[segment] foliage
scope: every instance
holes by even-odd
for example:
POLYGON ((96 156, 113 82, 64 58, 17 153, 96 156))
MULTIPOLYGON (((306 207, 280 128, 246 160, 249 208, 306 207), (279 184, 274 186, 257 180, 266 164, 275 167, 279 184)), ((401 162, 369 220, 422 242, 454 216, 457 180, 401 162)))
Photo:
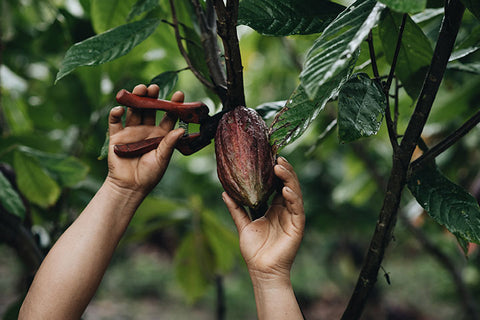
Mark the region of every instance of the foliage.
MULTIPOLYGON (((113 104, 114 92, 122 88, 131 89, 136 83, 157 83, 161 89, 160 98, 167 98, 176 88, 186 92, 188 101, 203 100, 212 111, 222 108, 221 101, 235 90, 230 84, 244 83, 247 104, 257 109, 270 125, 270 141, 275 150, 286 154, 296 166, 302 182, 308 219, 307 233, 328 235, 329 241, 341 243, 336 234, 365 243, 383 201, 388 205, 387 181, 403 175, 395 207, 387 212, 393 225, 399 210, 401 218, 415 199, 435 221, 451 231, 467 252, 468 243, 480 243, 478 197, 478 130, 473 123, 461 136, 455 129, 463 128, 478 110, 480 27, 478 1, 461 0, 466 8, 454 47, 443 48, 441 23, 453 10, 444 10, 440 1, 326 1, 240 0, 238 11, 239 37, 245 80, 229 73, 228 49, 235 44, 232 38, 218 37, 208 18, 214 8, 211 1, 181 0, 173 2, 145 0, 20 1, 6 0, 2 3, 1 66, 0 161, 12 167, 2 167, 0 178, 0 227, 9 225, 6 217, 15 216, 15 223, 38 235, 42 229, 54 241, 94 194, 106 173, 106 160, 97 160, 105 140, 106 116, 113 104), (441 78, 426 77, 438 59, 433 50, 448 54, 441 78), (415 110, 427 94, 437 98, 425 114, 415 110), (430 82, 440 85, 438 92, 423 92, 430 82), (410 140, 415 125, 422 135, 410 140), (401 192, 407 181, 411 194, 401 192), (219 73, 229 77, 224 85, 219 73), (435 154, 438 145, 446 147, 435 154), (425 122, 414 122, 423 115, 425 122), (397 158, 406 158, 399 166, 397 158)), ((125 238, 126 243, 147 242, 166 233, 175 233, 173 244, 153 243, 172 254, 177 277, 190 301, 200 299, 218 276, 231 273, 239 260, 233 226, 219 198, 220 186, 216 179, 212 147, 208 146, 188 159, 176 155, 162 182, 140 207, 125 238)), ((430 237, 439 237, 439 231, 428 220, 418 229, 430 237)), ((455 244, 446 240, 449 255, 455 258, 455 244)), ((383 249, 389 244, 391 228, 382 242, 383 249)), ((468 300, 462 297, 464 314, 469 312, 468 300)), ((51 243, 36 243, 42 250, 48 250, 51 243)), ((14 246, 6 233, 0 240, 14 246)), ((306 247, 306 252, 314 252, 314 244, 306 247)))

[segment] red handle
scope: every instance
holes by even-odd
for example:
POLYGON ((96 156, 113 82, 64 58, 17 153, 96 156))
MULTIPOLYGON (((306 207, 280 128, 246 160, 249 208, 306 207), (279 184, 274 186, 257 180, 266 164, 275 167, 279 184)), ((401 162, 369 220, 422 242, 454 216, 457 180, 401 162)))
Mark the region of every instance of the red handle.
POLYGON ((188 123, 200 123, 209 117, 209 110, 207 106, 201 102, 194 102, 186 103, 176 102, 152 98, 150 97, 139 96, 131 93, 124 89, 122 89, 117 93, 116 98, 117 102, 123 105, 134 108, 162 110, 174 114, 181 120, 188 123))

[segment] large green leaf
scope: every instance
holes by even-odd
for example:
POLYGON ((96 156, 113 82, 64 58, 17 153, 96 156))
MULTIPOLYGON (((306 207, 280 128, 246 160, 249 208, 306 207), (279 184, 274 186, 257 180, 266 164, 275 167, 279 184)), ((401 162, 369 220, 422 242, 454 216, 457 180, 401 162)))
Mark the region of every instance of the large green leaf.
POLYGON ((169 94, 171 93, 175 86, 177 82, 178 78, 178 72, 176 71, 166 71, 154 77, 150 82, 150 84, 155 84, 159 86, 160 90, 158 98, 161 99, 166 99, 169 94))
POLYGON ((447 66, 448 69, 463 71, 475 74, 480 74, 480 63, 476 62, 474 62, 467 64, 463 64, 459 62, 455 62, 453 63, 449 63, 447 66))
POLYGON ((380 127, 386 107, 386 97, 381 87, 377 82, 372 80, 365 74, 356 74, 349 79, 342 87, 339 94, 338 113, 338 125, 339 137, 342 142, 350 142, 362 137, 367 137, 376 134, 380 127))
POLYGON ((30 157, 36 159, 40 166, 46 170, 52 178, 53 177, 61 186, 71 187, 83 180, 86 176, 89 170, 88 166, 73 156, 69 156, 64 154, 57 154, 47 153, 34 149, 22 146, 18 148, 18 150, 30 157))
POLYGON ((42 207, 48 207, 54 204, 60 195, 60 188, 56 182, 45 172, 36 159, 31 157, 24 153, 17 150, 14 153, 13 165, 16 173, 18 188, 28 200, 42 207))
POLYGON ((381 2, 387 5, 392 10, 404 13, 414 13, 422 11, 426 8, 427 0, 378 0, 381 2))
POLYGON ((25 217, 26 210, 24 205, 19 195, 1 171, 0 174, 0 203, 3 208, 9 213, 17 216, 22 219, 25 217))
POLYGON ((479 19, 480 19, 480 1, 476 0, 461 0, 468 9, 473 14, 479 19))
POLYGON ((75 44, 66 53, 59 71, 56 78, 56 82, 71 72, 76 68, 80 66, 102 64, 111 61, 128 53, 136 46, 152 34, 160 23, 160 19, 146 19, 123 25, 75 44))
POLYGON ((344 8, 343 6, 326 0, 264 0, 260 1, 254 0, 241 0, 239 4, 239 10, 238 23, 249 26, 262 34, 277 36, 285 36, 295 34, 304 34, 319 33, 323 31, 328 25, 344 8))
MULTIPOLYGON (((402 83, 406 91, 411 98, 415 100, 418 96, 422 87, 426 73, 431 62, 433 50, 428 39, 418 25, 408 16, 407 17, 400 49, 396 66, 395 73, 402 83)), ((379 34, 387 60, 390 64, 393 61, 399 33, 399 28, 401 24, 403 15, 389 10, 385 12, 379 25, 379 34)))
POLYGON ((159 1, 157 0, 137 0, 131 9, 127 17, 127 21, 129 21, 133 19, 133 18, 146 12, 148 12, 154 9, 159 6, 159 1))
POLYGON ((370 31, 376 24, 385 5, 372 0, 361 0, 356 2, 343 12, 328 26, 320 37, 315 42, 308 52, 304 68, 300 75, 301 83, 310 99, 318 99, 322 92, 321 88, 323 84, 334 78, 348 68, 353 56, 370 31))
POLYGON ((350 59, 348 67, 344 69, 334 77, 327 82, 322 84, 318 89, 318 97, 314 100, 310 99, 301 85, 297 87, 284 107, 278 112, 269 129, 269 136, 270 142, 274 150, 278 151, 287 145, 293 142, 302 135, 330 99, 337 95, 340 88, 349 77, 358 57, 358 51, 356 51, 350 59))
POLYGON ((473 243, 480 244, 480 209, 475 198, 462 188, 446 178, 436 167, 430 166, 426 166, 412 175, 408 182, 408 187, 419 203, 435 221, 444 226, 455 235, 473 243))
POLYGON ((108 30, 118 26, 124 24, 128 16, 132 9, 131 9, 135 2, 135 0, 92 0, 90 10, 92 23, 94 29, 97 34, 102 33, 108 30))

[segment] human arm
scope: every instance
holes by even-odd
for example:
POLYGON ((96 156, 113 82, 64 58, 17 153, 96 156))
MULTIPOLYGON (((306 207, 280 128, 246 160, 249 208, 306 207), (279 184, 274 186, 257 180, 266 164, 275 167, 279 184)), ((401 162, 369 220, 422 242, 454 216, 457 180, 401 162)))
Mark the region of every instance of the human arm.
POLYGON ((299 181, 292 167, 285 159, 280 157, 274 169, 277 177, 283 181, 284 185, 280 194, 276 195, 270 207, 264 217, 251 221, 244 209, 224 192, 222 196, 231 214, 239 233, 240 249, 247 266, 252 282, 256 301, 258 318, 262 320, 275 319, 304 319, 294 294, 290 279, 290 271, 303 235, 305 219, 302 196, 299 181))
MULTIPOLYGON (((109 131, 110 139, 108 161, 109 173, 102 186, 81 214, 61 236, 46 256, 38 271, 20 310, 19 319, 79 319, 98 287, 115 249, 136 210, 144 198, 160 180, 166 169, 176 142, 183 133, 182 129, 172 130, 176 120, 167 116, 155 127, 155 113, 149 112, 143 113, 128 109, 124 128, 122 124, 123 107, 116 107, 111 110, 109 117, 109 131), (165 136, 157 149, 136 158, 120 158, 113 153, 113 145, 132 142, 155 136, 165 136)), ((133 91, 134 94, 154 97, 158 96, 158 87, 138 85, 133 91)), ((171 98, 175 101, 183 101, 183 94, 178 92, 171 98)))

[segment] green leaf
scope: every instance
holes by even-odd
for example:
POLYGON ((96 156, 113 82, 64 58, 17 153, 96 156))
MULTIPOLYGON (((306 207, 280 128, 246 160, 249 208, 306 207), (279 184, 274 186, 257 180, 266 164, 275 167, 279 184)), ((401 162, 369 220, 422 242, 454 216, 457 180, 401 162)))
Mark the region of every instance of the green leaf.
POLYGON ((176 71, 167 71, 160 74, 153 78, 150 82, 150 84, 156 84, 159 86, 160 90, 158 98, 161 99, 166 99, 168 95, 172 92, 177 82, 178 78, 178 72, 176 71))
POLYGON ((102 160, 107 158, 108 157, 109 147, 109 133, 107 129, 105 136, 105 139, 103 144, 101 148, 99 156, 97 158, 98 160, 102 160))
POLYGON ((463 3, 470 12, 478 18, 476 19, 480 19, 480 1, 476 0, 462 0, 463 3))
POLYGON ((192 28, 183 24, 182 26, 183 33, 186 40, 186 46, 187 54, 191 62, 196 69, 204 76, 208 79, 210 78, 205 54, 199 34, 192 28))
POLYGON ((478 51, 480 48, 480 26, 478 26, 471 30, 467 36, 455 49, 452 53, 449 59, 449 62, 457 60, 465 57, 473 53, 478 51))
POLYGON ((339 137, 342 142, 350 142, 362 137, 368 137, 377 133, 383 119, 385 109, 387 104, 385 95, 379 84, 375 81, 370 79, 367 74, 360 73, 352 76, 342 87, 339 94, 338 113, 338 125, 339 137))
POLYGON ((135 4, 133 6, 128 15, 126 21, 130 21, 135 17, 144 13, 152 10, 159 6, 159 4, 158 0, 137 0, 135 4))
POLYGON ((91 19, 94 29, 97 34, 102 33, 108 30, 118 26, 124 24, 129 13, 132 7, 136 0, 92 0, 90 14, 91 12, 91 19))
POLYGON ((426 8, 427 1, 425 0, 378 0, 381 2, 385 4, 391 9, 398 12, 407 13, 414 13, 422 11, 426 8))
POLYGON ((278 113, 270 126, 269 134, 270 136, 270 142, 274 150, 278 151, 287 145, 293 142, 302 135, 324 107, 329 100, 337 95, 340 88, 348 79, 352 71, 358 57, 359 51, 356 51, 350 60, 348 66, 344 68, 332 78, 331 78, 317 89, 317 94, 318 98, 311 100, 301 85, 297 87, 283 109, 278 113))
POLYGON ((41 167, 47 171, 51 177, 55 178, 60 185, 61 186, 71 187, 83 180, 88 173, 89 167, 79 160, 77 158, 63 154, 57 154, 47 153, 23 146, 20 146, 18 150, 37 161, 41 167))
POLYGON ((0 174, 0 203, 3 208, 9 213, 17 216, 23 220, 25 216, 26 210, 24 205, 18 193, 13 187, 9 181, 1 171, 0 174))
POLYGON ((280 36, 285 36, 295 34, 304 34, 319 33, 323 31, 328 25, 345 7, 329 1, 321 0, 265 0, 261 1, 251 0, 242 0, 239 4, 238 23, 249 26, 258 32, 265 35, 280 36))
POLYGON ((277 112, 278 112, 285 106, 287 102, 286 100, 281 100, 283 101, 279 101, 267 102, 262 104, 256 107, 255 109, 265 121, 275 116, 277 112))
POLYGON ((58 185, 44 170, 39 164, 37 160, 20 151, 15 151, 14 154, 13 164, 17 177, 18 188, 27 199, 33 203, 45 208, 54 204, 60 195, 60 189, 58 185))
POLYGON ((448 69, 463 71, 475 74, 480 74, 480 63, 476 62, 471 63, 467 64, 463 64, 459 62, 455 62, 453 63, 449 63, 447 66, 448 69))
POLYGON ((475 198, 462 188, 446 178, 436 167, 430 166, 426 166, 412 175, 407 183, 410 190, 419 203, 435 221, 444 226, 455 235, 473 243, 480 244, 480 209, 475 198))
POLYGON ((213 278, 213 260, 206 244, 205 236, 201 233, 195 232, 196 233, 191 233, 184 237, 177 251, 174 259, 176 275, 177 280, 185 293, 189 301, 193 302, 202 296, 213 278))
POLYGON ((350 67, 350 62, 363 41, 367 36, 370 31, 376 24, 385 5, 384 5, 373 0, 361 1, 356 2, 339 15, 325 30, 321 36, 316 41, 307 54, 304 68, 300 75, 301 83, 310 99, 318 99, 321 92, 320 87, 338 75, 344 73, 344 70, 350 67))
MULTIPOLYGON (((425 76, 432 59, 433 50, 428 39, 418 25, 408 16, 407 17, 404 32, 396 66, 395 73, 402 83, 408 95, 414 100, 418 97, 424 81, 425 76)), ((388 63, 392 63, 394 57, 399 31, 403 15, 390 11, 385 12, 379 25, 379 35, 388 63)))
POLYGON ((63 60, 55 81, 56 82, 71 72, 76 68, 80 66, 93 65, 99 65, 111 61, 128 53, 136 46, 152 34, 160 23, 160 19, 145 19, 120 26, 99 35, 94 36, 81 42, 75 44, 68 50, 63 60))
POLYGON ((24 99, 13 98, 15 97, 7 91, 2 92, 1 101, 2 112, 8 129, 11 134, 16 135, 28 133, 32 131, 33 127, 32 121, 27 111, 28 107, 24 99))

